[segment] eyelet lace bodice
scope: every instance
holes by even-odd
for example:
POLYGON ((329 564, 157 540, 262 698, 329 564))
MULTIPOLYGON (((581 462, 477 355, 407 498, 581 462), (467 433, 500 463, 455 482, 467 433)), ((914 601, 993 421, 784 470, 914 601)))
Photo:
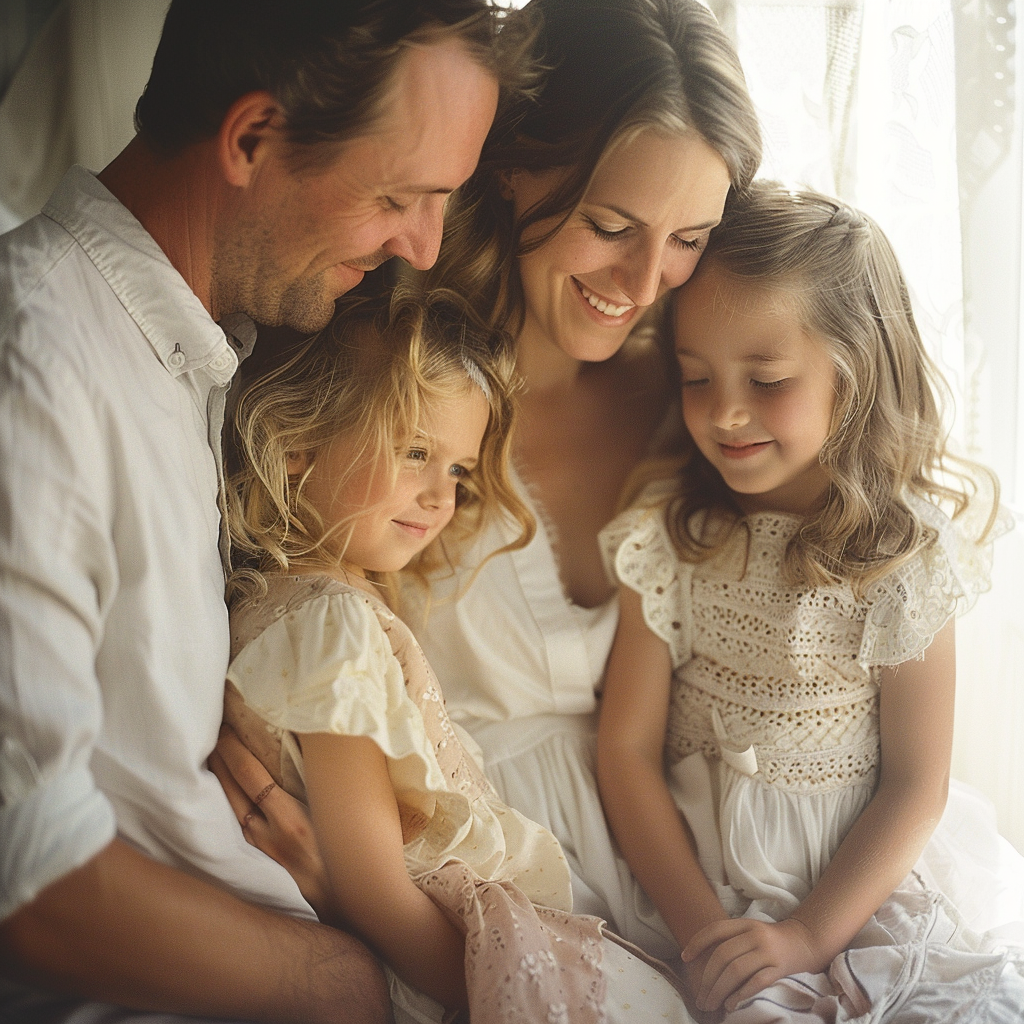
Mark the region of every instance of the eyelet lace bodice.
POLYGON ((918 658, 944 623, 988 584, 988 549, 967 542, 940 509, 918 500, 914 509, 937 534, 935 543, 895 570, 858 600, 848 585, 796 588, 784 583, 783 562, 786 547, 801 522, 796 516, 767 512, 749 515, 722 550, 703 564, 681 563, 666 532, 663 504, 624 512, 603 534, 606 556, 618 580, 640 593, 646 624, 669 645, 675 674, 666 739, 666 759, 669 766, 698 751, 715 760, 726 749, 742 751, 752 747, 761 781, 794 789, 822 791, 873 780, 878 764, 878 668, 918 658))

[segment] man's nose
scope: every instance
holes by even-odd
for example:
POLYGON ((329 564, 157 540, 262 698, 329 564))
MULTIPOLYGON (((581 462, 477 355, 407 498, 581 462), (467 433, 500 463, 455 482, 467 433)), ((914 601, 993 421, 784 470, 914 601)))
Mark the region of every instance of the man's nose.
POLYGON ((444 197, 431 195, 424 198, 415 211, 409 211, 400 231, 385 243, 383 247, 388 254, 401 257, 417 270, 427 270, 435 263, 439 250, 443 231, 444 209, 444 197))

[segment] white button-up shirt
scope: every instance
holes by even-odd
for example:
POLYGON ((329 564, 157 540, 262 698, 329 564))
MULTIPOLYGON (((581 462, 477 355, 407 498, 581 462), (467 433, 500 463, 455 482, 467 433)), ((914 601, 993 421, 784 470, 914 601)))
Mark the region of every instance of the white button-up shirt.
POLYGON ((0 238, 0 918, 6 917, 50 883, 84 863, 118 835, 154 858, 225 886, 244 898, 305 917, 312 914, 287 872, 246 843, 220 786, 204 765, 217 737, 229 643, 218 535, 219 409, 238 360, 226 337, 144 228, 89 172, 73 167, 41 215, 0 238))

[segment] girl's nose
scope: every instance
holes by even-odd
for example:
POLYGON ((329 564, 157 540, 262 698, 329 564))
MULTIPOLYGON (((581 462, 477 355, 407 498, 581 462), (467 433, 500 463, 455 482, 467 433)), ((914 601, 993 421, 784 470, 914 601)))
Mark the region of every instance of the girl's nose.
POLYGON ((454 508, 456 487, 456 478, 449 473, 446 467, 442 469, 435 469, 428 467, 424 475, 423 486, 418 500, 422 507, 430 509, 443 509, 450 506, 454 508))
POLYGON ((720 429, 727 430, 733 430, 745 426, 750 420, 750 414, 743 402, 727 394, 719 394, 716 398, 712 411, 712 418, 715 426, 720 429))

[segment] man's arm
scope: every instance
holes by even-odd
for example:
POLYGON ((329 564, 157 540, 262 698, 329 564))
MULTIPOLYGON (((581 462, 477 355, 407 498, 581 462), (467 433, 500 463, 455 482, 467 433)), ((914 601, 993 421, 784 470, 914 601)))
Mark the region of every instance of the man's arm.
POLYGON ((82 867, 57 880, 0 925, 0 962, 6 975, 19 982, 138 1009, 266 1022, 377 1024, 391 1019, 389 998, 382 970, 367 949, 353 937, 323 925, 295 919, 247 904, 199 879, 153 861, 116 839, 82 867))

